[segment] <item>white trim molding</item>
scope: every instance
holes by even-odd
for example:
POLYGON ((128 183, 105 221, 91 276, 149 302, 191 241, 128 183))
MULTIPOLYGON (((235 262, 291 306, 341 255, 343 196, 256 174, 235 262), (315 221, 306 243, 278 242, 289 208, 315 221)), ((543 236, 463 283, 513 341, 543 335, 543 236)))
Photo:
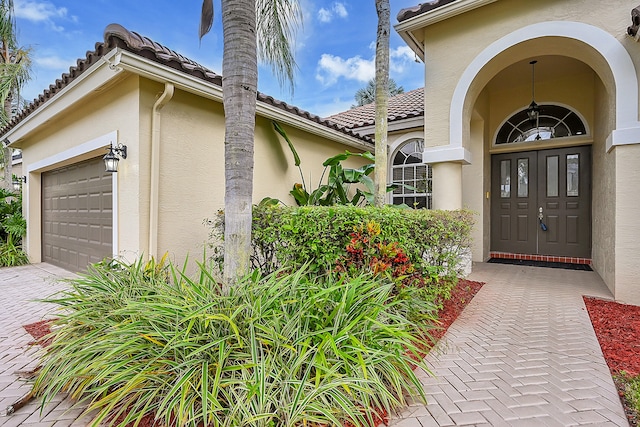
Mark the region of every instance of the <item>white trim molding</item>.
MULTIPOLYGON (((420 139, 424 140, 425 135, 423 131, 413 131, 408 133, 403 134, 393 141, 388 147, 389 158, 391 158, 396 151, 404 144, 412 140, 420 139)), ((389 168, 391 165, 393 159, 389 159, 389 168)))
POLYGON ((508 49, 518 44, 529 40, 546 37, 560 37, 577 40, 591 47, 604 58, 612 74, 615 88, 615 129, 607 140, 607 147, 626 144, 640 143, 640 123, 638 119, 638 83, 636 70, 628 52, 616 38, 602 29, 585 23, 561 21, 549 21, 530 25, 510 33, 491 44, 475 57, 463 73, 454 91, 450 111, 450 150, 462 150, 463 138, 463 121, 465 100, 476 77, 484 67, 498 55, 508 49))
POLYGON ((614 130, 606 139, 606 152, 611 151, 614 146, 636 144, 640 144, 640 127, 632 127, 634 128, 618 129, 614 130))
POLYGON ((449 145, 449 146, 426 147, 423 153, 423 162, 430 164, 448 162, 458 162, 463 164, 463 165, 472 163, 472 156, 469 150, 461 146, 453 146, 449 145))

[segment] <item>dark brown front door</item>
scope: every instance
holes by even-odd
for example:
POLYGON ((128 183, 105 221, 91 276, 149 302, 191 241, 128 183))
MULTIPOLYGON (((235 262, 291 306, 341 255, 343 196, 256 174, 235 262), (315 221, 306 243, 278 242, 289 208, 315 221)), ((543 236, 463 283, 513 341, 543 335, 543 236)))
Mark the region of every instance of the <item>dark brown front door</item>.
POLYGON ((491 228, 491 250, 503 252, 589 258, 591 254, 591 159, 589 146, 514 153, 497 154, 492 156, 491 228))

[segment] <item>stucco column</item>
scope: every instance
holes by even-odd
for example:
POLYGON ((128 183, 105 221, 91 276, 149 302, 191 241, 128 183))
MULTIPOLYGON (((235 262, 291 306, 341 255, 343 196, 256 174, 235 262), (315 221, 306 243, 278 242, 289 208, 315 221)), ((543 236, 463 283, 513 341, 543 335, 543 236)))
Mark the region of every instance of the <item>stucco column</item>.
POLYGON ((640 266, 638 262, 640 255, 640 231, 638 227, 638 219, 640 215, 640 207, 637 196, 640 185, 640 172, 637 167, 640 160, 640 144, 631 144, 615 147, 615 190, 616 195, 615 200, 615 279, 614 296, 616 301, 631 304, 640 305, 640 286, 637 281, 640 274, 640 266))
POLYGON ((462 208, 462 164, 458 162, 445 162, 432 164, 433 182, 432 180, 433 198, 433 209, 452 210, 462 208))

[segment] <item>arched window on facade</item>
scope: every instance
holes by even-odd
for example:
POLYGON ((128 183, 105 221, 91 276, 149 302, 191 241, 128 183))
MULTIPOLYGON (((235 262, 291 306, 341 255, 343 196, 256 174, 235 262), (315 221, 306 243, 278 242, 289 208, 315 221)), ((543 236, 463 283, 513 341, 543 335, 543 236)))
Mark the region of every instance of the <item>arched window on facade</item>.
POLYGON ((586 127, 582 120, 577 113, 563 106, 550 104, 541 105, 538 120, 530 120, 527 113, 527 109, 521 110, 508 119, 502 126, 497 134, 495 144, 497 145, 549 139, 567 137, 586 134, 586 127))
POLYGON ((395 189, 392 194, 392 204, 397 205, 405 204, 410 207, 432 209, 432 172, 430 166, 422 162, 422 154, 424 150, 424 141, 421 139, 414 139, 409 141, 401 146, 393 155, 392 160, 392 175, 393 183, 400 184, 405 184, 395 189))

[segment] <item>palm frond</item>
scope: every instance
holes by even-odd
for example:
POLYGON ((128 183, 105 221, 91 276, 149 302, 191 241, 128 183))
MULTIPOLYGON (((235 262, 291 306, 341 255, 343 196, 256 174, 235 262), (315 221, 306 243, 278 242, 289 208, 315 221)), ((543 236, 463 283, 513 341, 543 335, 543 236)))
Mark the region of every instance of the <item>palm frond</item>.
POLYGON ((258 50, 259 60, 270 65, 282 87, 289 83, 291 92, 293 92, 294 74, 297 67, 295 59, 295 38, 298 28, 302 23, 302 11, 298 0, 256 0, 256 6, 258 50))
POLYGON ((201 40, 203 36, 207 34, 210 30, 212 28, 214 15, 214 9, 212 0, 203 0, 201 15, 199 31, 199 39, 201 40))

